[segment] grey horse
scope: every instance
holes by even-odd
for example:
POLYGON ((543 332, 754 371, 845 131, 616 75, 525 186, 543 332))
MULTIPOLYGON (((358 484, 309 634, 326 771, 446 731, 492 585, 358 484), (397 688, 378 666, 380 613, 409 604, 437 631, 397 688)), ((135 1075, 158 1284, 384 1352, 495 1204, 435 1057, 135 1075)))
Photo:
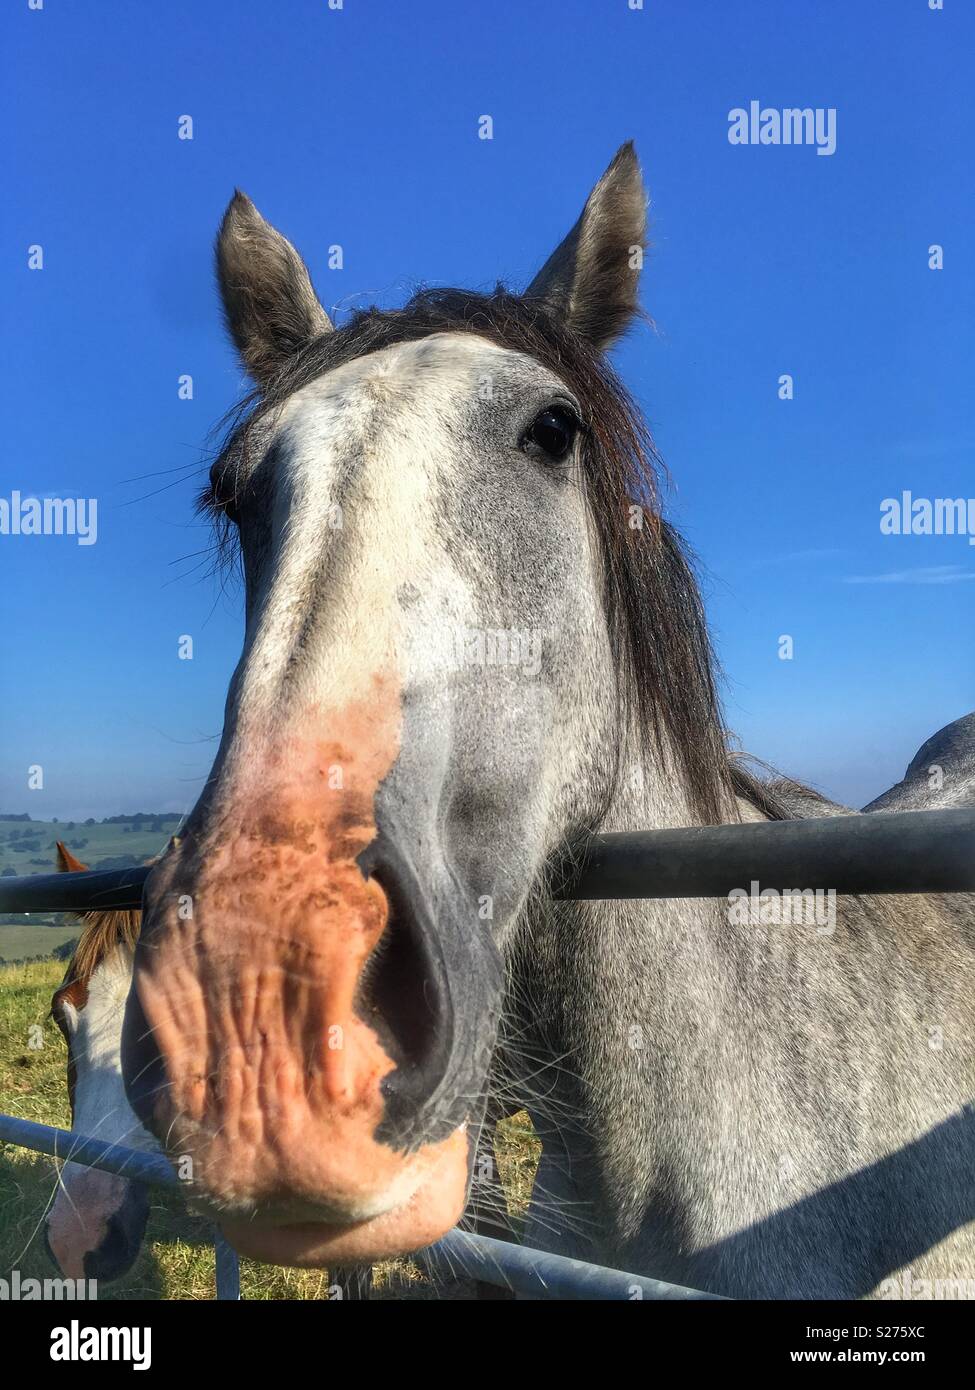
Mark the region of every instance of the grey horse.
POLYGON ((592 1260, 737 1297, 840 1298, 969 1287, 975 1276, 973 1145, 975 906, 969 897, 838 899, 823 922, 742 917, 740 900, 565 903, 556 892, 588 833, 835 812, 815 794, 763 786, 728 755, 699 593, 679 535, 659 515, 652 443, 604 353, 636 315, 647 203, 634 151, 625 145, 592 191, 576 224, 523 294, 427 290, 396 311, 362 311, 336 328, 295 249, 238 193, 226 212, 216 254, 228 329, 255 384, 213 466, 204 504, 244 563, 247 625, 214 766, 179 846, 150 875, 122 1042, 128 1099, 243 1254, 286 1264, 366 1263, 437 1240, 465 1211, 484 1106, 526 1105, 544 1146, 528 1240, 592 1260))
POLYGON ((959 718, 941 729, 925 742, 912 759, 903 779, 863 808, 866 812, 945 808, 975 805, 975 711, 959 718))

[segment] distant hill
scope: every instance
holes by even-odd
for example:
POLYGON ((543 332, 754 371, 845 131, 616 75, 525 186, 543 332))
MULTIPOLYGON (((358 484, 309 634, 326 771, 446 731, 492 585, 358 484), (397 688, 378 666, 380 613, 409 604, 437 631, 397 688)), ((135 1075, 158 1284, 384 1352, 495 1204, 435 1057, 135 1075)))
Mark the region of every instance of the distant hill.
POLYGON ((129 815, 120 815, 106 818, 100 823, 107 825, 119 824, 140 825, 147 822, 178 822, 182 818, 176 814, 143 813, 142 812, 129 815))
MULTIPOLYGON (((112 816, 97 822, 93 817, 82 821, 36 820, 27 814, 0 814, 0 876, 50 873, 56 870, 56 841, 62 840, 76 857, 91 868, 122 868, 141 864, 161 852, 177 829, 181 818, 175 814, 139 812, 131 816, 112 816)), ((8 962, 48 955, 77 932, 77 920, 66 914, 0 914, 0 957, 8 962)))
POLYGON ((32 856, 42 856, 46 867, 34 866, 34 871, 45 872, 55 868, 55 843, 61 839, 81 860, 96 868, 99 859, 127 855, 139 862, 160 850, 178 827, 181 817, 174 813, 140 813, 130 816, 113 816, 100 821, 90 818, 83 821, 37 820, 25 815, 0 815, 0 870, 10 866, 19 874, 32 872, 28 865, 32 856))

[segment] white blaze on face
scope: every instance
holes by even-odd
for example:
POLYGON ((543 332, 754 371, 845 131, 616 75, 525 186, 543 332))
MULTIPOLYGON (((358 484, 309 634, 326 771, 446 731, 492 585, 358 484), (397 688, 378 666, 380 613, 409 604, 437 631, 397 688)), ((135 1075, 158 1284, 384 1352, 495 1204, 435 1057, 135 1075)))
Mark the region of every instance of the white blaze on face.
MULTIPOLYGON (((78 1009, 66 999, 61 1005, 75 1069, 73 1127, 75 1131, 102 1141, 158 1153, 158 1144, 141 1125, 126 1099, 121 1066, 121 1039, 124 1011, 132 974, 132 952, 120 947, 94 971, 88 983, 86 1003, 78 1009)), ((68 1162, 63 1166, 58 1189, 48 1217, 48 1239, 53 1253, 66 1277, 84 1277, 84 1256, 98 1247, 107 1236, 109 1220, 122 1206, 129 1189, 128 1180, 106 1172, 68 1162)))
POLYGON ((585 654, 599 650, 606 631, 597 597, 603 568, 588 517, 583 475, 549 469, 520 448, 524 431, 539 412, 572 393, 553 372, 532 358, 469 332, 444 332, 382 349, 330 369, 255 423, 246 456, 228 455, 222 495, 238 497, 248 602, 246 641, 229 696, 223 740, 206 795, 209 822, 227 839, 245 807, 267 800, 269 766, 287 766, 284 748, 313 732, 329 737, 337 711, 372 705, 378 682, 399 701, 403 714, 398 765, 439 785, 449 761, 453 784, 470 783, 480 808, 509 805, 520 765, 530 769, 536 855, 555 800, 573 782, 614 708, 612 680, 606 677, 598 701, 591 701, 585 654), (494 633, 517 660, 484 657, 494 633), (553 728, 578 718, 580 737, 553 736, 553 728))
POLYGON ((369 697, 374 673, 395 670, 403 683, 444 672, 455 659, 456 632, 477 621, 474 593, 447 555, 438 523, 438 498, 452 486, 469 421, 461 415, 475 405, 482 382, 496 376, 501 360, 516 356, 474 335, 443 334, 391 347, 340 366, 294 394, 279 411, 274 423, 269 553, 262 558, 253 596, 253 616, 235 693, 236 712, 249 722, 273 724, 284 675, 293 683, 297 706, 313 702, 324 710, 369 697), (407 609, 398 597, 407 580, 411 599, 407 609), (300 662, 292 660, 301 641, 300 662), (316 640, 307 641, 312 624, 316 640))

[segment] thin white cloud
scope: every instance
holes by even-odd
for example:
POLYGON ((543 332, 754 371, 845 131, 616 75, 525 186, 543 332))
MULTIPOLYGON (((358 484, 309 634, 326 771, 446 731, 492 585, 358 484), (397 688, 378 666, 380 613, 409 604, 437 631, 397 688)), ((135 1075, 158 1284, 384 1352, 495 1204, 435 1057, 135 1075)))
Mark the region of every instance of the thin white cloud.
POLYGON ((845 549, 836 547, 823 548, 817 547, 770 555, 765 555, 756 559, 745 567, 749 570, 759 569, 790 564, 800 564, 805 562, 837 557, 846 553, 845 549))
POLYGON ((845 576, 843 582, 849 584, 893 584, 926 585, 949 584, 975 580, 975 570, 964 568, 958 565, 943 565, 918 568, 870 575, 845 576))

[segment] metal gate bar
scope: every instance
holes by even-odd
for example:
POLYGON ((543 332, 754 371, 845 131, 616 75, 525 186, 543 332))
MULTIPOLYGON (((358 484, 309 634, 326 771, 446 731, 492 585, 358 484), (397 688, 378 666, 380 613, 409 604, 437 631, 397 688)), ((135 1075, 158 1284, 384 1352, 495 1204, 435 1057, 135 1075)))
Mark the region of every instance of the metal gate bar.
MULTIPOLYGON (((418 1253, 416 1258, 432 1271, 455 1277, 459 1275, 502 1286, 534 1298, 621 1300, 718 1300, 718 1296, 473 1234, 454 1230, 432 1247, 418 1253)), ((0 1141, 171 1190, 188 1190, 165 1158, 0 1113, 0 1141)), ((220 1236, 216 1242, 217 1298, 239 1299, 239 1271, 236 1253, 220 1236)))
POLYGON ((581 867, 561 895, 572 899, 725 897, 735 889, 747 890, 754 879, 762 889, 824 889, 840 894, 906 894, 936 892, 975 892, 975 808, 852 815, 598 835, 587 844, 581 867))
MULTIPOLYGON (((561 872, 557 896, 570 899, 724 897, 757 881, 762 889, 832 889, 836 894, 875 893, 975 892, 975 807, 958 809, 869 814, 596 835, 579 847, 573 867, 561 872)), ((143 887, 151 867, 0 878, 0 912, 105 910, 111 908, 140 909, 143 887)))

